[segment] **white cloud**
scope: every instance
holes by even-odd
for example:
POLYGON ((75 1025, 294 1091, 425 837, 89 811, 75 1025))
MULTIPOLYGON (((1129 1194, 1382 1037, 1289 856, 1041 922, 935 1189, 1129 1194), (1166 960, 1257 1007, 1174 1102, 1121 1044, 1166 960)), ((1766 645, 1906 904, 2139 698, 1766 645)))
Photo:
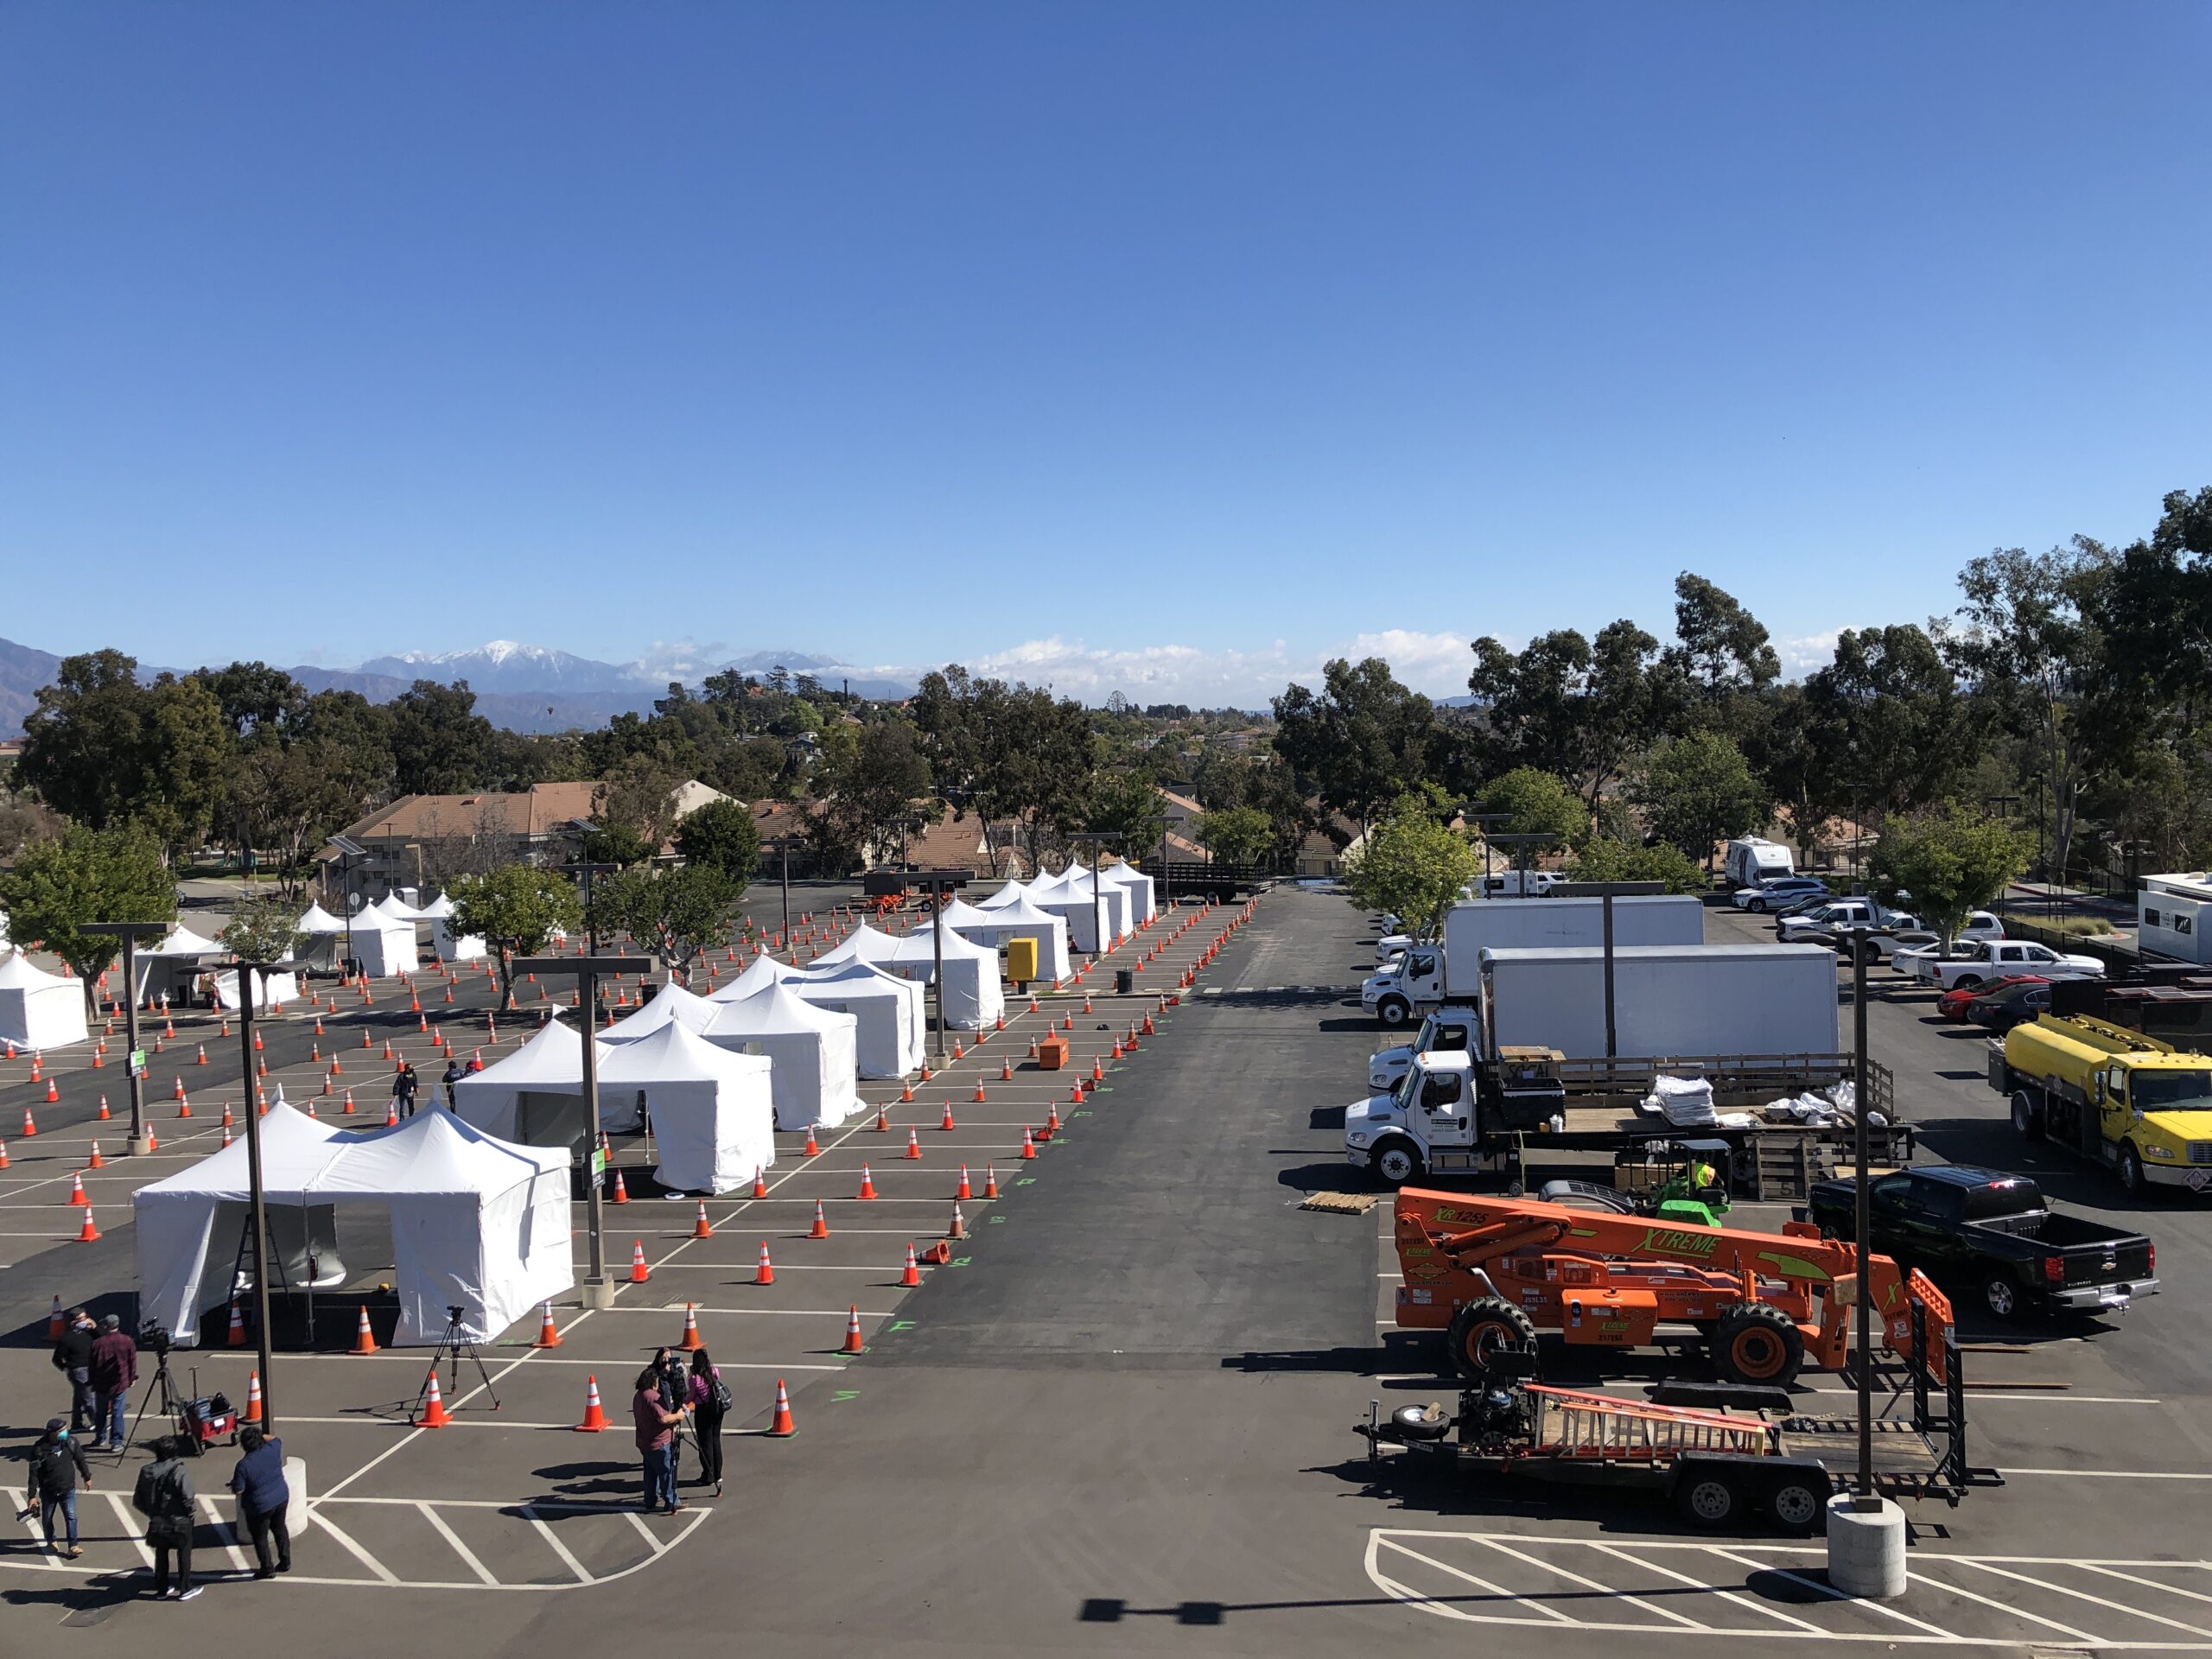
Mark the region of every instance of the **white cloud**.
POLYGON ((1049 686, 1059 694, 1096 704, 1116 690, 1135 702, 1262 709, 1293 680, 1315 685, 1326 659, 1382 655, 1404 683, 1431 696, 1447 696, 1464 693, 1470 663, 1470 634, 1390 630, 1361 634, 1319 653, 1294 653, 1281 639, 1257 649, 1205 648, 1175 643, 1125 647, 1096 647, 1055 634, 967 658, 965 665, 978 674, 1049 686))
POLYGON ((1827 666, 1833 660, 1840 629, 1832 628, 1816 633, 1779 639, 1774 644, 1786 678, 1797 678, 1827 666))

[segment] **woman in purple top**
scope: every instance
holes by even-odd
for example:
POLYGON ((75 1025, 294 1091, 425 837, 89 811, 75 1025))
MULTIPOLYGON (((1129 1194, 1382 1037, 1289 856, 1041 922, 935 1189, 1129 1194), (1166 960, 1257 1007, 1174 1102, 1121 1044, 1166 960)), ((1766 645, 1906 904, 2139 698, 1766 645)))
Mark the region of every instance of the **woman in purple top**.
POLYGON ((702 1348, 694 1351, 690 1363, 690 1400, 701 1462, 700 1484, 712 1482, 716 1497, 722 1494, 723 1467, 721 1436, 723 1421, 732 1401, 707 1351, 702 1348))

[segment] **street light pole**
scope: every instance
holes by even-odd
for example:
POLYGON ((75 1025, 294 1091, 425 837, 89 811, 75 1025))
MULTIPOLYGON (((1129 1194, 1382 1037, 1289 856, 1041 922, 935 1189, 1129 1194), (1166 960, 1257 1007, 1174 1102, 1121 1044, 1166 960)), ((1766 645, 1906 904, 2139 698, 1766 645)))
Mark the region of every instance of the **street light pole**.
POLYGON ((568 867, 571 872, 580 877, 586 914, 588 954, 598 955, 598 942, 596 921, 592 911, 593 878, 599 874, 618 873, 621 866, 612 862, 580 861, 568 867))
POLYGON ((1854 1250, 1856 1267, 1855 1344, 1859 1427, 1859 1479, 1854 1507, 1863 1512, 1878 1512, 1883 1501, 1872 1488, 1872 1421, 1870 1156, 1868 1027, 1866 969, 1871 929, 1862 925, 1853 930, 1853 1065, 1854 1250))
POLYGON ((778 845, 780 855, 780 879, 782 916, 782 935, 788 948, 790 937, 790 836, 786 834, 778 837, 778 845))
POLYGON ((595 1045, 598 980, 601 975, 649 972, 653 961, 645 957, 601 956, 595 953, 581 957, 547 957, 517 958, 510 972, 575 976, 583 1014, 582 1071, 587 1143, 588 1272, 579 1285, 580 1303, 587 1308, 607 1310, 614 1305, 615 1285, 607 1274, 600 1171, 595 1167, 601 1135, 595 1045))
POLYGON ((143 1103, 143 1077, 136 1058, 138 1053, 138 1031, 135 967, 137 940, 141 937, 160 937, 168 931, 166 924, 138 923, 96 923, 85 925, 84 931, 114 937, 121 940, 121 963, 124 977, 127 1055, 126 1068, 130 1104, 130 1152, 136 1155, 148 1155, 154 1149, 148 1141, 143 1103))
POLYGON ((295 970, 300 964, 290 961, 256 963, 239 957, 235 963, 239 1002, 242 1076, 249 1174, 249 1223, 252 1234, 255 1313, 258 1360, 263 1400, 262 1432, 273 1436, 276 1431, 269 1286, 268 1226, 259 1125, 261 1115, 254 1061, 255 981, 257 976, 264 986, 269 974, 295 970))

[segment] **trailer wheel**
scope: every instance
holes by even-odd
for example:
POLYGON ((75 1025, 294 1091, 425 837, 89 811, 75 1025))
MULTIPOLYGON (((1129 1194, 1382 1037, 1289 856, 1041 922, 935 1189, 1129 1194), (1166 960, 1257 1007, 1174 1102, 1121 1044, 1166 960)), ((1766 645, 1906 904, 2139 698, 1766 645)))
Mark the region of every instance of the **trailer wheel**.
POLYGON ((1676 1487, 1675 1496, 1678 1510, 1686 1520, 1701 1529, 1717 1530, 1727 1528, 1738 1520, 1744 1506, 1744 1495, 1736 1478, 1717 1470, 1697 1468, 1687 1474, 1676 1487))
POLYGON ((1794 1473, 1782 1477, 1769 1491, 1765 1505, 1768 1514, 1779 1530, 1793 1535, 1806 1536, 1816 1530, 1827 1497, 1812 1478, 1794 1473))
POLYGON ((1534 1342, 1536 1333, 1534 1323, 1524 1312, 1500 1297, 1481 1299, 1455 1311, 1446 1333, 1448 1357, 1454 1372, 1469 1382, 1481 1382, 1486 1375, 1491 1353, 1499 1344, 1534 1342))
POLYGON ((1381 999, 1377 1005, 1377 1017, 1383 1027, 1395 1029, 1402 1027, 1411 1022, 1411 1005, 1403 998, 1390 995, 1381 999))
POLYGON ((1781 1310, 1765 1304, 1752 1304, 1736 1308, 1719 1321, 1713 1357, 1715 1368, 1726 1379, 1745 1383, 1785 1386, 1796 1378, 1802 1363, 1802 1340, 1792 1321, 1781 1310))
POLYGON ((1375 1151, 1370 1165, 1388 1187, 1395 1188, 1418 1179, 1422 1172, 1422 1160, 1414 1143, 1401 1138, 1385 1140, 1375 1151))
POLYGON ((2023 1139, 2031 1142, 2042 1141, 2045 1132, 2043 1114, 2038 1104, 2025 1089, 2013 1090, 2011 1101, 2011 1121, 2015 1132, 2023 1139))

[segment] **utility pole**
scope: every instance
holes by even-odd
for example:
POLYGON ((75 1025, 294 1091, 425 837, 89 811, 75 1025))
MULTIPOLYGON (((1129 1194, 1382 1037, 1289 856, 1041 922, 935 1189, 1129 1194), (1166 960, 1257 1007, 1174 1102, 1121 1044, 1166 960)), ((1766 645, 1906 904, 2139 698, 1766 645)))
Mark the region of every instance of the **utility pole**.
POLYGON ((580 861, 567 866, 569 871, 579 877, 587 921, 588 953, 594 956, 598 954, 599 943, 595 918, 591 912, 594 878, 599 874, 620 873, 620 866, 613 862, 580 861))
POLYGON ((579 1285, 581 1304, 587 1308, 603 1309, 613 1306, 616 1287, 607 1270, 599 1147, 601 1135, 596 1058, 597 987, 601 976, 649 972, 653 960, 641 956, 601 956, 594 953, 581 957, 547 957, 518 958, 512 964, 511 972, 575 976, 583 1012, 582 1068, 587 1141, 588 1271, 579 1285))
POLYGON ((148 1141, 143 1104, 143 1066, 140 1060, 135 969, 137 940, 143 937, 161 938, 168 931, 168 924, 143 923, 94 923, 83 925, 84 931, 118 938, 121 942, 121 964, 124 978, 126 1034, 127 1072, 130 1105, 130 1153, 144 1156, 154 1150, 148 1141))
POLYGON ((289 960, 257 964, 239 957, 235 963, 239 998, 242 1071, 249 1179, 249 1221, 253 1240, 253 1267, 257 1355, 263 1395, 263 1433, 276 1434, 269 1286, 268 1226, 259 1125, 261 1114, 254 1060, 255 978, 258 976, 264 986, 269 975, 296 971, 302 964, 289 960))
POLYGON ((1882 1500, 1873 1489, 1871 1254, 1871 1179, 1870 1171, 1868 1023, 1866 969, 1871 930, 1864 925, 1853 929, 1853 1062, 1854 1255, 1856 1262, 1855 1360, 1859 1420, 1859 1484, 1855 1507, 1864 1512, 1879 1511, 1882 1500))

